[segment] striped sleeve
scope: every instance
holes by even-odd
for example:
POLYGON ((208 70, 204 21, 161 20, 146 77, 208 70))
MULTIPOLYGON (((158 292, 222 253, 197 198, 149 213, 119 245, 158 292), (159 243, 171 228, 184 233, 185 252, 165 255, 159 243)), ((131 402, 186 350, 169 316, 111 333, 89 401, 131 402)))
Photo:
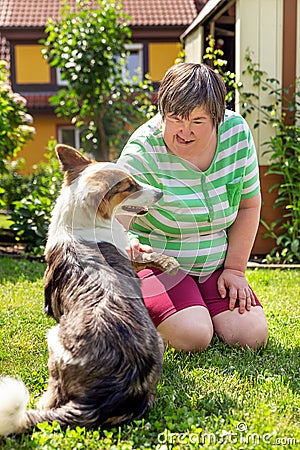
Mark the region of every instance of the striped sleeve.
POLYGON ((157 188, 161 188, 161 183, 157 173, 159 173, 156 161, 153 157, 153 152, 147 151, 145 149, 140 143, 130 142, 125 148, 123 153, 118 161, 118 166, 126 170, 139 181, 157 188))
POLYGON ((257 154, 252 134, 247 124, 248 132, 248 152, 246 164, 246 168, 244 177, 244 181, 242 190, 241 199, 251 198, 257 195, 260 191, 259 168, 258 163, 257 154))

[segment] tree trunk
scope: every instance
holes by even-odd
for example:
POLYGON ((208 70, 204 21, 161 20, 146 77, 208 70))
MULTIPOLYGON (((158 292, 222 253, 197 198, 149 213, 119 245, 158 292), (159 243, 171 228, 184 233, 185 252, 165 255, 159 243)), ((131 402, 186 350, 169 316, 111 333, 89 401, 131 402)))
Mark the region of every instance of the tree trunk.
POLYGON ((100 147, 98 152, 98 157, 99 157, 101 161, 109 161, 109 147, 108 145, 106 133, 104 125, 103 117, 98 117, 96 122, 100 137, 100 147))

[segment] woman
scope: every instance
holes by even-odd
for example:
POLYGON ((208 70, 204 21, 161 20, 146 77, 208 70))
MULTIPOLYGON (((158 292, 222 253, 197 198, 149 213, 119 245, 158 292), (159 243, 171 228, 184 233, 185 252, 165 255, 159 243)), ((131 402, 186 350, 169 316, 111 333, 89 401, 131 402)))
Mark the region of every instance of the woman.
POLYGON ((225 110, 225 88, 223 80, 205 64, 182 63, 169 68, 161 83, 158 94, 158 114, 135 131, 124 148, 118 163, 124 167, 139 180, 159 188, 164 192, 163 197, 147 215, 137 218, 131 226, 133 255, 136 251, 157 251, 176 257, 182 268, 175 277, 153 270, 146 269, 139 272, 142 283, 143 296, 150 315, 165 341, 177 349, 186 351, 203 350, 209 345, 214 332, 227 343, 258 348, 266 344, 268 333, 265 315, 260 303, 245 279, 246 266, 253 245, 259 222, 261 201, 257 157, 251 133, 244 119, 234 112, 225 110))

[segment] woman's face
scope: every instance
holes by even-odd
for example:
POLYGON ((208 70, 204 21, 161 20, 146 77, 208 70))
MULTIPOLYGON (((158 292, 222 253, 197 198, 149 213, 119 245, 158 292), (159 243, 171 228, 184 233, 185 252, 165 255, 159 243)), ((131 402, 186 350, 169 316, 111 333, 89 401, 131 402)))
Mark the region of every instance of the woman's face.
POLYGON ((168 113, 163 123, 163 137, 167 146, 171 152, 178 156, 188 160, 201 153, 212 149, 212 146, 216 147, 216 129, 214 125, 213 120, 209 114, 202 108, 198 107, 192 111, 188 119, 187 119, 168 113))

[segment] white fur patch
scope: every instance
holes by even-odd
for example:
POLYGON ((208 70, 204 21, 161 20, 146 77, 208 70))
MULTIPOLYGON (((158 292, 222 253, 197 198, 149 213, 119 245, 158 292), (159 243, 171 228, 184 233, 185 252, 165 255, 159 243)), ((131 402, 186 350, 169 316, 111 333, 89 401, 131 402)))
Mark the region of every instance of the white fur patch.
POLYGON ((83 227, 79 227, 78 229, 73 228, 72 233, 75 238, 80 241, 84 241, 94 243, 103 242, 107 242, 113 244, 123 254, 127 255, 126 251, 130 249, 130 243, 127 232, 123 226, 116 220, 111 221, 103 219, 98 218, 96 224, 94 228, 83 227))
POLYGON ((58 333, 59 329, 59 325, 53 327, 48 331, 47 335, 48 347, 56 361, 62 362, 67 365, 77 365, 79 366, 84 365, 88 362, 88 358, 74 358, 71 352, 65 349, 61 343, 60 344, 58 333))
POLYGON ((29 399, 29 393, 23 382, 9 377, 2 377, 0 380, 0 435, 6 435, 17 432, 22 424, 29 399))

